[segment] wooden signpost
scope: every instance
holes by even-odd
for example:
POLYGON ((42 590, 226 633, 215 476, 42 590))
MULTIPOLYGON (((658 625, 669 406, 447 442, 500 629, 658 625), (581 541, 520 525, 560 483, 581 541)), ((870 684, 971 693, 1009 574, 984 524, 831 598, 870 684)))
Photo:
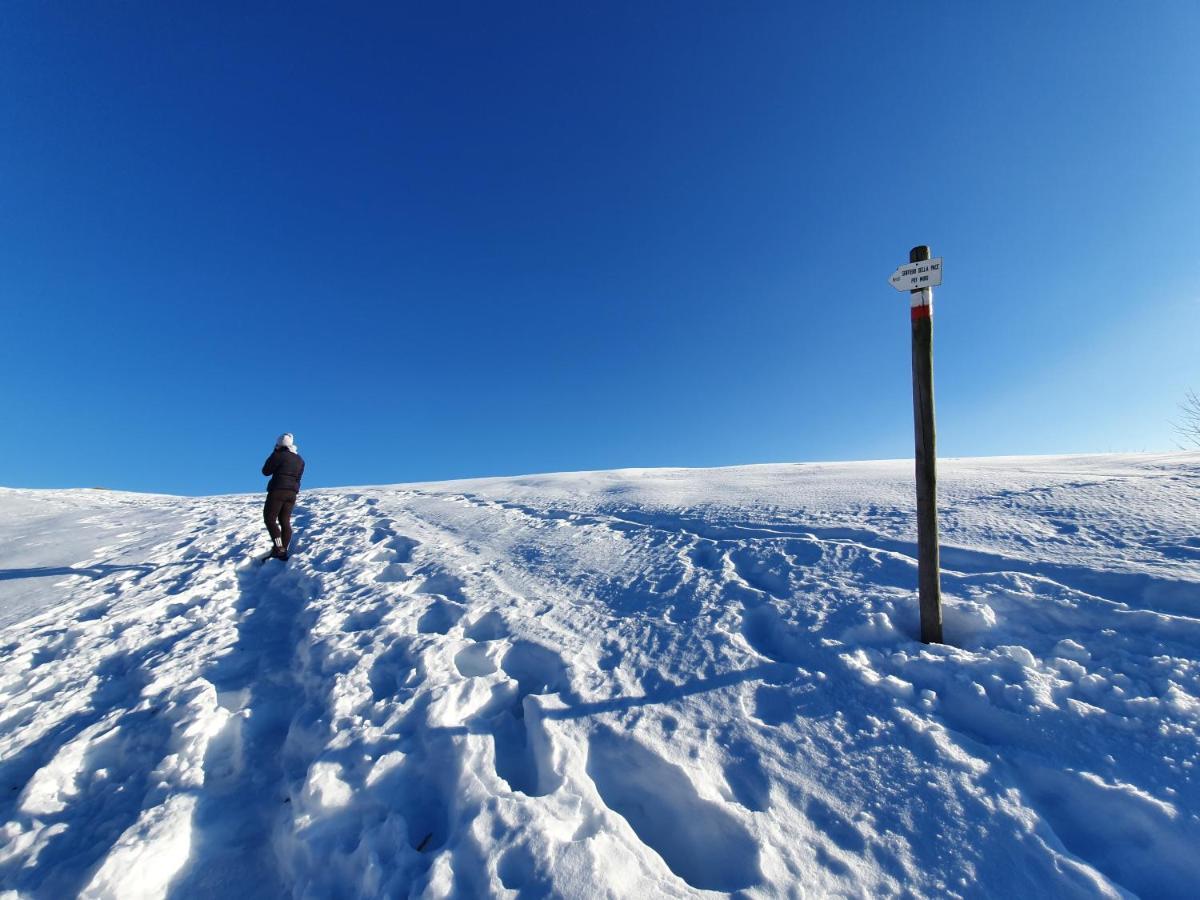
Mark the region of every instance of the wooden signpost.
POLYGON ((897 290, 910 292, 911 309, 913 393, 918 539, 918 570, 921 640, 925 643, 942 643, 939 546, 936 501, 936 435, 933 384, 932 329, 933 287, 941 284, 942 259, 930 259, 930 247, 922 245, 911 249, 909 264, 898 268, 889 281, 897 290))

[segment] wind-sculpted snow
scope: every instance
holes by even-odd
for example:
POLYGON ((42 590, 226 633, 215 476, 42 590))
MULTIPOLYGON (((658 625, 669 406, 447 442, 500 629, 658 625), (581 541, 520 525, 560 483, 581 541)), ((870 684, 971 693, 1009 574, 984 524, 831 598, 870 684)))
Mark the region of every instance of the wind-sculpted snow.
POLYGON ((85 491, 0 491, 0 897, 512 897, 865 896, 1192 897, 1200 880, 1200 456, 1182 455, 946 461, 941 476, 946 646, 918 643, 911 462, 776 466, 718 470, 643 470, 304 492, 297 513, 297 548, 287 565, 252 559, 266 550, 257 497, 189 499, 85 491))

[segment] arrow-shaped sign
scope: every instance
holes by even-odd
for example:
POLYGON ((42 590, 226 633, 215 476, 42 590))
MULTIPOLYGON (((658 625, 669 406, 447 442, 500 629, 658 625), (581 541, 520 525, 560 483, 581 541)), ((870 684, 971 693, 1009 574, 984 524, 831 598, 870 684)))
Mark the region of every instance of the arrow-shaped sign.
POLYGON ((901 265, 890 278, 891 285, 899 291, 910 291, 942 285, 942 257, 933 259, 901 265))

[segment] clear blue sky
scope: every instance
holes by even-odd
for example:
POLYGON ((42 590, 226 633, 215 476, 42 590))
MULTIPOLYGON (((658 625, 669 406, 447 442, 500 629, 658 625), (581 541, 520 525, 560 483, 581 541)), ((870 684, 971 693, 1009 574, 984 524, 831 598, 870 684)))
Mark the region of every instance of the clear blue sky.
POLYGON ((24 3, 0 6, 0 403, 5 421, 0 484, 208 493, 261 489, 258 469, 278 431, 292 430, 309 464, 309 487, 597 468, 899 457, 913 454, 907 301, 886 280, 916 242, 946 258, 935 314, 940 451, 947 456, 1172 448, 1175 406, 1200 379, 1200 4, 1176 3, 512 3, 442 4, 24 3))

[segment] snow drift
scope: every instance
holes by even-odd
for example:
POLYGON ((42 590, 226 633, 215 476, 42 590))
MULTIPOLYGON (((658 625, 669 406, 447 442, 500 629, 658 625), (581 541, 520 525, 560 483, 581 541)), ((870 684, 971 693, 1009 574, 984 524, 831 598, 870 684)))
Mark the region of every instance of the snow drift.
POLYGON ((267 549, 256 495, 193 499, 100 492, 0 490, 0 892, 6 897, 302 896, 686 897, 716 892, 746 896, 1191 896, 1200 880, 1200 741, 1200 455, 948 460, 941 471, 946 646, 917 642, 911 462, 608 472, 305 492, 298 507, 296 555, 285 565, 250 558, 267 549))

